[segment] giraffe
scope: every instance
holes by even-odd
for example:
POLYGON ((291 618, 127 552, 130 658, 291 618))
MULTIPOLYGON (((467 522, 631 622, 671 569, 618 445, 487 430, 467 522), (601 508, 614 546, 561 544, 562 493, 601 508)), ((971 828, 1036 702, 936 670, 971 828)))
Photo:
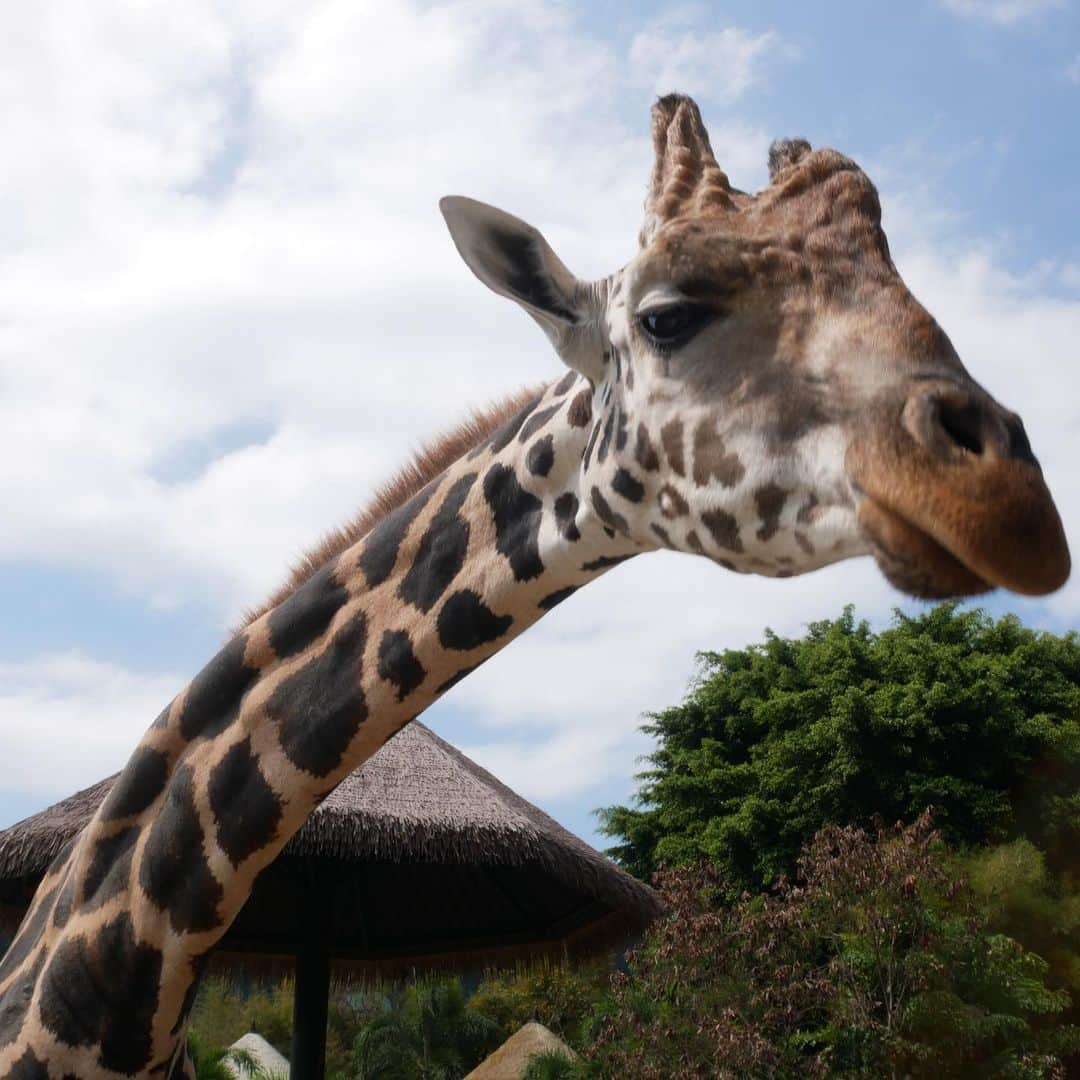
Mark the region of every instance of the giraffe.
POLYGON ((869 552, 892 583, 915 596, 972 595, 998 586, 1033 595, 1053 591, 1069 576, 1069 554, 1060 520, 1019 420, 970 378, 945 333, 906 288, 890 258, 875 186, 846 156, 794 139, 772 145, 768 188, 753 196, 733 188, 717 163, 695 102, 673 93, 652 107, 655 158, 638 252, 622 270, 594 283, 575 278, 536 229, 500 210, 463 197, 446 197, 440 207, 463 261, 492 290, 517 302, 539 323, 567 368, 563 377, 476 416, 420 457, 353 522, 328 538, 155 719, 92 822, 51 865, 0 968, 0 1077, 190 1077, 185 1028, 201 970, 262 871, 331 789, 423 709, 574 591, 629 557, 662 547, 697 554, 733 571, 786 577, 869 552))

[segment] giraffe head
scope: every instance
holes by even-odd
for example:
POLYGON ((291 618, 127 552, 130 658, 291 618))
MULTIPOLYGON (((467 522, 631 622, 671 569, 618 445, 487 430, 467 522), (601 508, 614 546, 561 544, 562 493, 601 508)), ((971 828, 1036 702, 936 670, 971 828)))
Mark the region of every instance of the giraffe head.
POLYGON ((566 363, 593 385, 592 436, 582 459, 581 490, 603 522, 639 543, 701 553, 733 569, 786 576, 870 551, 889 580, 911 594, 928 597, 974 594, 999 585, 1027 594, 1047 593, 1065 582, 1071 565, 1062 526, 1018 416, 1003 408, 970 377, 944 331, 908 291, 890 258, 875 187, 854 163, 833 150, 813 150, 803 139, 775 143, 770 153, 770 186, 755 196, 733 189, 715 160, 695 102, 673 94, 653 106, 655 160, 638 253, 620 272, 591 284, 575 279, 537 230, 500 210, 460 197, 441 202, 455 243, 472 270, 496 292, 514 299, 539 322, 566 363))

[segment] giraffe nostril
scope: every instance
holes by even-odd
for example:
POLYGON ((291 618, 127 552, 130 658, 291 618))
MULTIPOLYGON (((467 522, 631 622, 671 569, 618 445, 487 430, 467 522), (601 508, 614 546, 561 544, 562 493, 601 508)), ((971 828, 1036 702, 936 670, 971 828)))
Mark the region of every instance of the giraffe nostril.
POLYGON ((908 398, 903 411, 903 423, 911 434, 924 448, 943 460, 976 459, 986 462, 1017 459, 1037 466, 1020 417, 1002 407, 977 387, 971 389, 955 385, 940 385, 931 387, 922 386, 908 398))
POLYGON ((983 413, 973 401, 957 402, 948 398, 938 400, 937 419, 939 424, 953 444, 974 455, 981 456, 984 449, 983 426, 983 413))
POLYGON ((1023 422, 1018 416, 1012 415, 1006 424, 1008 455, 1010 459, 1018 459, 1037 465, 1037 460, 1030 445, 1023 422))

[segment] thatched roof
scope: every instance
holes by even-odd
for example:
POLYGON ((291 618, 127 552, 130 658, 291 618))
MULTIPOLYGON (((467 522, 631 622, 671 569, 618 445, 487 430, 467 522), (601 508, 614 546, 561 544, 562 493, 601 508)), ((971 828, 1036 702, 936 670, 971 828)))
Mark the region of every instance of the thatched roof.
POLYGON ((520 1080, 531 1058, 541 1053, 556 1052, 572 1060, 578 1057, 570 1047, 546 1027, 536 1022, 529 1022, 523 1026, 478 1066, 466 1076, 464 1080, 520 1080))
MULTIPOLYGON (((273 1080, 290 1080, 290 1062, 262 1036, 254 1032, 249 1032, 230 1045, 229 1049, 243 1051, 251 1056, 262 1075, 273 1080)), ((227 1057, 223 1063, 228 1072, 237 1080, 251 1075, 227 1057)))
MULTIPOLYGON (((318 903, 336 955, 371 960, 409 955, 415 964, 453 953, 455 961, 512 959, 537 948, 608 943, 647 924, 659 910, 656 895, 420 723, 414 721, 350 776, 327 798, 264 874, 222 944, 225 950, 290 953, 318 903)), ((11 922, 60 848, 84 827, 116 779, 111 776, 0 833, 0 900, 11 922)))

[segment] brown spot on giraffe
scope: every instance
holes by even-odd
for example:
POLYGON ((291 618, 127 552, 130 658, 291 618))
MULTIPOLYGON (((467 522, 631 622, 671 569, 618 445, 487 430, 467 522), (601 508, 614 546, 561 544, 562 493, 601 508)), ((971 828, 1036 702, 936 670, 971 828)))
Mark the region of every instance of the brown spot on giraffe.
POLYGON ((683 425, 681 419, 673 418, 664 424, 661 429, 661 442, 670 467, 675 474, 680 477, 685 476, 685 464, 683 442, 683 425))
POLYGON ((674 486, 666 483, 660 490, 658 500, 662 515, 669 520, 685 516, 689 513, 689 504, 674 486))
POLYGON ((567 416, 568 422, 574 427, 584 427, 588 425, 592 417, 592 391, 587 387, 580 391, 573 399, 569 408, 567 416))
POLYGON ((647 472, 656 472, 660 467, 660 461, 649 434, 648 429, 644 422, 639 422, 637 429, 635 452, 635 459, 641 468, 647 472))
POLYGON ((757 532, 757 539, 768 542, 775 535, 779 527, 779 519, 788 498, 788 492, 776 484, 769 484, 755 490, 754 497, 758 512, 761 519, 761 525, 757 532))
POLYGON ((717 432, 711 421, 703 421, 695 427, 693 451, 693 480, 700 487, 709 486, 714 480, 723 486, 730 488, 736 486, 745 474, 745 468, 738 455, 727 451, 723 439, 717 432))
POLYGON ((716 544, 725 550, 737 553, 743 551, 743 545, 739 535, 739 526, 737 520, 730 514, 722 510, 711 510, 702 514, 701 518, 716 544))

